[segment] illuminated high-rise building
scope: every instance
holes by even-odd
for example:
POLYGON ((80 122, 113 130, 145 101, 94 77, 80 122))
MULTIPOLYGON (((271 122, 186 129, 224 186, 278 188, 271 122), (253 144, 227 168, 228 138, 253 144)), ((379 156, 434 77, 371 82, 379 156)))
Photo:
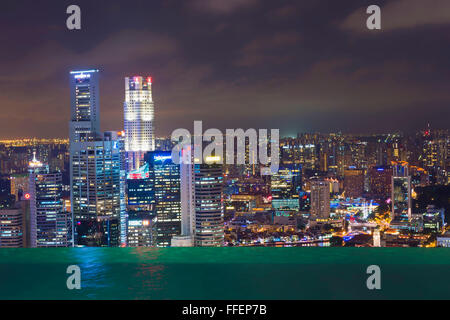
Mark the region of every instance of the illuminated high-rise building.
POLYGON ((349 168, 344 170, 344 181, 343 185, 344 185, 345 196, 348 198, 357 198, 361 197, 364 191, 364 170, 360 169, 353 168, 349 168))
POLYGON ((144 163, 140 168, 130 172, 127 175, 127 210, 128 214, 127 229, 127 243, 129 247, 142 246, 147 247, 155 245, 156 236, 154 234, 154 225, 155 220, 154 213, 155 204, 154 189, 154 179, 150 176, 150 172, 148 163, 144 163))
POLYGON ((49 166, 37 161, 35 157, 29 164, 29 190, 30 212, 30 247, 66 247, 72 245, 71 219, 68 213, 63 206, 62 191, 62 176, 61 172, 49 172, 49 166))
POLYGON ((370 194, 372 198, 383 201, 391 197, 392 169, 390 166, 375 166, 369 169, 369 184, 370 194))
POLYGON ((328 219, 330 216, 330 184, 328 181, 319 179, 313 179, 310 184, 311 186, 310 198, 311 204, 311 219, 328 219))
POLYGON ((218 157, 216 156, 211 159, 206 159, 205 163, 199 164, 194 164, 194 183, 195 205, 195 218, 194 223, 195 227, 194 240, 194 246, 222 246, 224 237, 224 227, 223 198, 223 170, 222 165, 218 163, 218 157))
POLYGON ((392 186, 392 206, 391 217, 394 222, 406 222, 410 220, 412 215, 411 190, 411 177, 409 174, 407 165, 396 165, 393 167, 392 186))
POLYGON ((271 175, 271 185, 272 205, 276 210, 285 209, 299 210, 299 194, 302 188, 302 167, 298 164, 282 164, 277 173, 271 175))
POLYGON ((152 77, 147 77, 136 76, 134 77, 125 77, 125 84, 124 120, 125 140, 125 150, 127 153, 128 171, 137 170, 142 163, 144 155, 146 152, 155 150, 154 125, 154 105, 152 97, 152 77))
POLYGON ((222 246, 224 238, 223 179, 223 167, 218 156, 207 157, 202 165, 195 160, 192 153, 189 150, 182 155, 183 162, 180 169, 181 183, 181 216, 182 220, 181 231, 181 236, 174 237, 172 241, 172 246, 222 246))
POLYGON ((71 103, 70 142, 70 165, 71 207, 73 218, 75 245, 88 246, 116 246, 120 245, 121 205, 121 193, 124 189, 121 183, 121 150, 119 138, 116 132, 109 132, 101 133, 100 126, 99 89, 98 70, 86 70, 82 71, 72 71, 70 75, 71 103))
POLYGON ((100 133, 100 113, 99 80, 98 78, 99 70, 83 70, 79 71, 70 71, 70 93, 71 109, 70 134, 69 136, 70 142, 86 141, 93 140, 100 133))
POLYGON ((119 143, 113 132, 105 132, 104 137, 95 141, 71 143, 71 203, 74 220, 76 245, 89 246, 116 246, 120 245, 121 181, 121 168, 119 143))
POLYGON ((5 209, 0 209, 0 248, 14 248, 29 247, 29 226, 27 223, 29 222, 26 215, 29 208, 28 201, 20 201, 13 206, 9 208, 5 209))
POLYGON ((154 207, 154 215, 156 218, 156 246, 162 247, 169 246, 173 236, 179 236, 181 233, 181 210, 180 187, 180 165, 173 162, 170 151, 154 151, 146 154, 145 159, 149 166, 150 174, 153 181, 154 207))

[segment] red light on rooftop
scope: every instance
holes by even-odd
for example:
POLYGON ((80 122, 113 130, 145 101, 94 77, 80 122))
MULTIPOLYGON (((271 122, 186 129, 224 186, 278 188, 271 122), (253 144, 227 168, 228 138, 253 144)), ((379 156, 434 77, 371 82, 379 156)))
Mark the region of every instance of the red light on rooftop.
POLYGON ((147 77, 147 82, 151 84, 152 82, 152 77, 147 77))

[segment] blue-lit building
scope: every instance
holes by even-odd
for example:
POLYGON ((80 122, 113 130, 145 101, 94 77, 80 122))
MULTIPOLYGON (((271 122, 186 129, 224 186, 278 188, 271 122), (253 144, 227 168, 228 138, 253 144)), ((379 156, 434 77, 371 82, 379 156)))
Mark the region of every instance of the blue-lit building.
POLYGON ((145 160, 149 167, 149 172, 150 176, 153 181, 154 209, 154 214, 156 218, 156 246, 164 247, 170 245, 173 236, 177 236, 181 234, 181 209, 180 186, 180 165, 173 162, 170 151, 156 151, 145 154, 145 160))

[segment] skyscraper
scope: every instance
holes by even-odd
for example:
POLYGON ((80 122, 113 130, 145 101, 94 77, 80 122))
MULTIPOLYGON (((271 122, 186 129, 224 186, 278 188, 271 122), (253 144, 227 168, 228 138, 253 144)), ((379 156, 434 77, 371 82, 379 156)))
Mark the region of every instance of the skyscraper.
POLYGON ((222 246, 224 237, 224 225, 222 193, 223 189, 223 170, 222 165, 218 163, 218 157, 211 157, 211 159, 205 159, 205 163, 199 164, 194 164, 194 182, 195 204, 195 227, 194 242, 195 246, 222 246))
POLYGON ((128 220, 127 224, 128 246, 151 246, 155 245, 156 236, 154 234, 155 221, 154 212, 155 203, 154 190, 154 179, 150 175, 149 164, 147 162, 139 168, 127 174, 127 196, 128 202, 127 204, 128 220))
POLYGON ((410 177, 407 165, 396 165, 393 167, 392 186, 392 208, 391 217, 394 222, 406 222, 411 220, 412 210, 411 205, 411 175, 410 177))
POLYGON ((352 168, 344 169, 344 181, 343 185, 344 185, 345 196, 349 198, 357 198, 362 197, 364 190, 364 171, 361 169, 352 168))
POLYGON ((181 156, 182 160, 180 166, 180 189, 181 211, 181 235, 172 237, 171 245, 177 247, 189 247, 194 245, 195 225, 195 191, 194 187, 195 183, 194 168, 194 161, 192 147, 187 146, 185 150, 183 150, 181 156))
POLYGON ((297 164, 285 164, 279 167, 278 172, 270 176, 271 180, 271 184, 272 206, 276 209, 288 209, 299 210, 299 194, 302 188, 302 181, 301 176, 302 170, 301 165, 297 164))
POLYGON ((36 160, 35 156, 29 164, 29 175, 30 227, 30 247, 66 247, 72 245, 71 219, 68 212, 66 212, 63 206, 62 193, 62 176, 61 172, 49 172, 49 167, 36 160))
POLYGON ((154 126, 154 105, 152 97, 152 77, 143 78, 139 75, 134 77, 125 77, 125 84, 124 120, 125 140, 125 150, 127 153, 128 167, 128 171, 137 170, 141 164, 145 153, 155 149, 154 126))
POLYGON ((71 99, 70 144, 70 169, 71 203, 74 227, 75 244, 86 246, 118 246, 120 242, 120 218, 121 208, 120 204, 121 180, 121 159, 120 142, 116 132, 110 132, 100 133, 100 127, 98 70, 87 70, 85 71, 72 71, 70 77, 71 99))
POLYGON ((120 194, 121 188, 120 179, 120 151, 117 138, 106 133, 104 137, 95 141, 71 143, 71 203, 75 226, 76 244, 90 246, 118 246, 120 242, 120 194))
POLYGON ((154 214, 156 218, 156 245, 162 247, 170 245, 173 236, 177 236, 181 234, 181 209, 180 186, 180 165, 176 164, 172 161, 171 152, 167 151, 154 151, 146 154, 145 159, 149 166, 150 174, 154 185, 153 190, 155 206, 154 209, 154 214))
POLYGON ((70 132, 69 136, 70 142, 75 142, 93 140, 100 132, 100 110, 99 83, 98 76, 99 70, 83 70, 81 71, 70 71, 70 86, 71 114, 70 128, 70 132))
POLYGON ((11 248, 19 248, 28 246, 28 228, 26 216, 26 211, 28 208, 28 201, 20 201, 23 203, 15 203, 17 205, 7 209, 0 209, 0 248, 8 247, 11 248))
POLYGON ((218 156, 207 157, 201 165, 194 157, 192 151, 187 149, 182 152, 182 162, 180 171, 181 179, 181 216, 182 220, 181 227, 182 235, 172 238, 172 246, 222 246, 224 238, 223 180, 223 167, 218 156))
POLYGON ((313 179, 311 182, 311 191, 310 195, 311 207, 311 219, 328 219, 330 216, 330 185, 328 181, 317 179, 313 179))
POLYGON ((394 172, 390 166, 376 166, 369 169, 369 176, 370 196, 378 200, 382 200, 383 201, 391 197, 392 172, 394 172))

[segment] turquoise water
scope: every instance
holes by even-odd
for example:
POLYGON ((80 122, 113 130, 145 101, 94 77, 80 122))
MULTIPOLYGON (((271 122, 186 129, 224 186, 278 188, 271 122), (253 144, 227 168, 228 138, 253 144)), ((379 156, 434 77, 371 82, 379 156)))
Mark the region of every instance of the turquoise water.
POLYGON ((450 250, 443 248, 228 248, 51 248, 45 249, 0 249, 0 299, 450 299, 450 250), (368 290, 366 286, 366 267, 373 264, 379 265, 381 269, 381 290, 368 290), (67 276, 66 269, 69 265, 78 265, 81 269, 81 290, 68 290, 66 284, 67 276))

